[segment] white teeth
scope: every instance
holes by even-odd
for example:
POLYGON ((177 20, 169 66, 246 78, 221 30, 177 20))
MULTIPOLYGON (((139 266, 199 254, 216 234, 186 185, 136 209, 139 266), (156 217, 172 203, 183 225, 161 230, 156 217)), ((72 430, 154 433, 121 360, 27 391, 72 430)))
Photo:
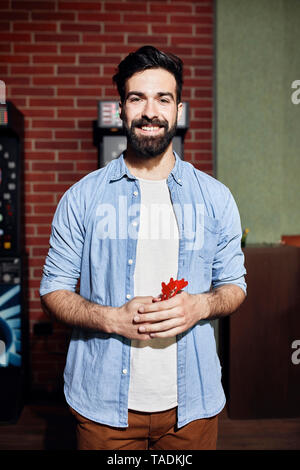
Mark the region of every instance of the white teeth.
POLYGON ((154 131, 159 129, 159 127, 153 127, 146 126, 142 127, 142 130, 149 131, 154 131))

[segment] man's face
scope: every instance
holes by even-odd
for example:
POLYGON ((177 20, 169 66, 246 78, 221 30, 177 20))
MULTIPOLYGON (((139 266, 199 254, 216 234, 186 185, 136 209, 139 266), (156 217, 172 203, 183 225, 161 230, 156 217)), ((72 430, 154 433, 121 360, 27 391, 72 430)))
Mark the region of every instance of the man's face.
POLYGON ((124 102, 120 107, 120 115, 123 121, 128 143, 138 157, 146 159, 152 158, 162 154, 169 146, 176 132, 177 120, 180 116, 182 109, 182 103, 176 105, 176 81, 174 76, 163 68, 155 68, 136 73, 126 81, 125 88, 125 98, 124 102))

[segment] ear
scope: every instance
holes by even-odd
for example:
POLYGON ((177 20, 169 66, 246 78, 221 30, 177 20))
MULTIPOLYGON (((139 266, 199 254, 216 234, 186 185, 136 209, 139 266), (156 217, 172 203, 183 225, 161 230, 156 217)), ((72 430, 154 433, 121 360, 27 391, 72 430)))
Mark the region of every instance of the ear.
POLYGON ((119 103, 119 115, 121 120, 123 120, 123 105, 121 101, 119 103))
POLYGON ((180 119, 182 113, 183 107, 183 105, 181 101, 179 104, 178 102, 177 109, 178 113, 177 118, 177 124, 180 119))

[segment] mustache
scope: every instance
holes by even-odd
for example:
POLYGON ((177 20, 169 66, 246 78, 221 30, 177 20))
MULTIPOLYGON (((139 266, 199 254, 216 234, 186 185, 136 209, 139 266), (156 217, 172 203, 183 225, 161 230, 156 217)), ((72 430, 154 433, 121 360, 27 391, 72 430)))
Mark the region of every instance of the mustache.
POLYGON ((150 124, 153 126, 163 127, 166 129, 168 129, 168 122, 166 121, 162 121, 158 119, 152 119, 154 120, 143 118, 139 119, 137 119, 132 121, 131 126, 131 128, 138 127, 146 126, 150 124))

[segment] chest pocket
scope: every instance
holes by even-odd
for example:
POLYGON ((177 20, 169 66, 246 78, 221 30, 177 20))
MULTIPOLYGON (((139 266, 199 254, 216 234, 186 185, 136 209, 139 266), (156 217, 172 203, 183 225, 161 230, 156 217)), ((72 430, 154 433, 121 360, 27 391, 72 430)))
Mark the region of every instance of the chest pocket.
POLYGON ((203 216, 202 227, 199 229, 202 230, 202 242, 198 252, 198 256, 207 264, 212 264, 216 253, 220 232, 220 221, 205 215, 203 216))
POLYGON ((188 232, 189 237, 186 236, 184 246, 184 270, 183 268, 184 278, 189 281, 188 290, 189 293, 199 293, 209 291, 212 279, 212 268, 218 244, 221 227, 219 220, 202 214, 197 220, 197 222, 193 227, 193 231, 188 232))

